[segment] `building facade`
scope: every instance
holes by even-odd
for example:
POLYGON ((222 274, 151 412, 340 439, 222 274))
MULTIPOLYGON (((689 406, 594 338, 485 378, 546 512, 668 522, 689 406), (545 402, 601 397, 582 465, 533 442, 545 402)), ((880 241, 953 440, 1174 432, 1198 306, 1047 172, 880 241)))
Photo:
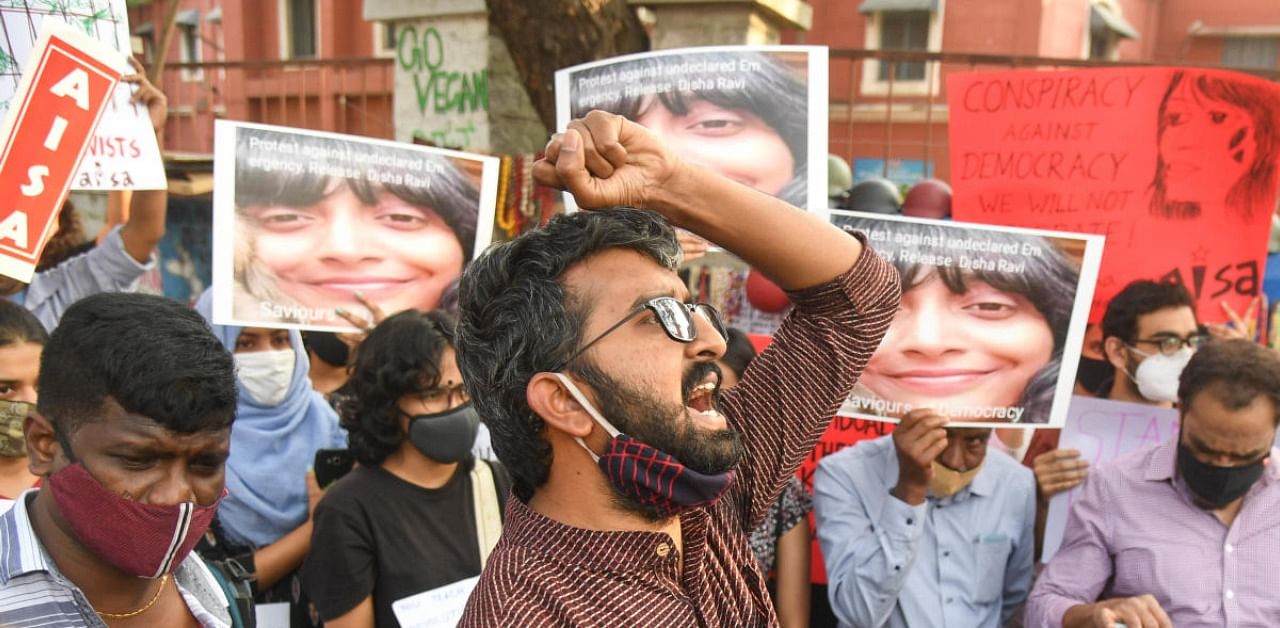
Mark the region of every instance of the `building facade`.
MULTIPOLYGON (((159 84, 171 100, 165 150, 170 154, 211 152, 214 118, 228 118, 385 138, 392 137, 392 68, 394 49, 391 33, 384 24, 363 20, 363 0, 179 0, 159 84)), ((155 0, 129 8, 129 16, 135 51, 149 67, 159 59, 170 2, 155 0)))
POLYGON ((930 174, 948 179, 946 75, 956 71, 1126 63, 1223 66, 1254 71, 1273 78, 1280 75, 1280 12, 1272 0, 953 0, 809 0, 814 12, 810 31, 788 33, 787 42, 825 45, 831 47, 829 136, 831 152, 851 162, 856 180, 882 175, 906 185, 930 174))

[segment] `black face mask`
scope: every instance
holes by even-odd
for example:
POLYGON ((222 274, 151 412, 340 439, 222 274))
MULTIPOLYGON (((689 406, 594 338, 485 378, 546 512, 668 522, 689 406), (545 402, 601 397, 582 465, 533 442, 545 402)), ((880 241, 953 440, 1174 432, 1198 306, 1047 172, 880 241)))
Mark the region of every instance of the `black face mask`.
POLYGON ((408 436, 411 443, 424 455, 434 461, 442 463, 452 463, 461 461, 469 455, 474 444, 480 422, 478 414, 469 402, 446 411, 432 414, 409 416, 408 436))
POLYGON ((1207 505, 1214 509, 1221 508, 1245 495, 1256 481, 1261 477, 1265 469, 1265 459, 1243 466, 1235 467, 1222 467, 1201 462, 1179 441, 1177 448, 1177 463, 1179 472, 1183 480, 1194 495, 1207 505))
POLYGON ((1107 361, 1082 356, 1079 361, 1077 380, 1089 393, 1097 393, 1105 381, 1114 374, 1114 367, 1107 361))
POLYGON ((322 361, 332 366, 345 366, 349 358, 349 346, 338 338, 336 334, 329 332, 321 332, 309 331, 303 333, 304 345, 313 352, 322 361))

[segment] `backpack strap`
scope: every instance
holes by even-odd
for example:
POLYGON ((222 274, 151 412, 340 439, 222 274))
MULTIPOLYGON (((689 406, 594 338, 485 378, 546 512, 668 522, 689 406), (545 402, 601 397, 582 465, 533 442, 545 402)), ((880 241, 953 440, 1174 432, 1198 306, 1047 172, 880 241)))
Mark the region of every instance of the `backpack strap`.
POLYGON ((476 526, 476 534, 480 555, 481 568, 483 569, 501 534, 502 523, 500 507, 494 474, 487 461, 477 458, 471 472, 472 487, 476 526))

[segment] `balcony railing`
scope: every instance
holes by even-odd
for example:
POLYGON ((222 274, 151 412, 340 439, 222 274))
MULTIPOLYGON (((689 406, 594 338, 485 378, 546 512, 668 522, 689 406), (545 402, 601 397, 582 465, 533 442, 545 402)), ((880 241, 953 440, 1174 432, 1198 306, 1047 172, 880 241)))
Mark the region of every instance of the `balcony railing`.
POLYGON ((221 118, 390 139, 393 135, 393 60, 388 58, 336 58, 328 59, 276 61, 244 61, 166 64, 160 84, 170 102, 164 150, 168 153, 211 154, 213 149, 213 120, 221 118))

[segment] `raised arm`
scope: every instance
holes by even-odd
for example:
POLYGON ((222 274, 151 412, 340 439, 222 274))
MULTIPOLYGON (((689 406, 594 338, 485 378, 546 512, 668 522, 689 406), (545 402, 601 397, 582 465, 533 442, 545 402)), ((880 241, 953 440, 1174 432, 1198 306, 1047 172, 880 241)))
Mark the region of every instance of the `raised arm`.
POLYGON ((723 396, 721 406, 732 427, 741 433, 745 453, 734 489, 742 495, 742 519, 746 530, 768 508, 825 428, 881 340, 899 303, 899 280, 892 266, 864 248, 862 242, 807 212, 677 158, 644 128, 616 115, 593 112, 550 140, 545 159, 535 164, 534 175, 541 184, 567 189, 584 209, 626 205, 657 211, 673 223, 711 240, 750 263, 788 291, 795 308, 775 336, 773 344, 752 363, 740 385, 723 396))
POLYGON ((769 277, 783 289, 796 290, 828 282, 852 268, 862 251, 862 244, 822 219, 781 200, 695 166, 673 155, 647 130, 621 116, 595 111, 569 124, 565 133, 554 136, 547 148, 547 159, 535 165, 535 177, 544 185, 568 189, 582 208, 627 205, 657 211, 678 227, 685 228, 727 249, 769 277))
MULTIPOLYGON (((141 263, 146 263, 164 235, 167 203, 167 189, 155 190, 136 190, 132 195, 128 219, 122 227, 120 233, 125 249, 131 257, 141 263)), ((161 91, 148 81, 141 65, 136 59, 129 58, 136 73, 123 77, 122 81, 136 85, 137 89, 133 96, 133 101, 145 105, 148 109, 159 146, 163 146, 165 124, 167 117, 167 98, 161 91)))

